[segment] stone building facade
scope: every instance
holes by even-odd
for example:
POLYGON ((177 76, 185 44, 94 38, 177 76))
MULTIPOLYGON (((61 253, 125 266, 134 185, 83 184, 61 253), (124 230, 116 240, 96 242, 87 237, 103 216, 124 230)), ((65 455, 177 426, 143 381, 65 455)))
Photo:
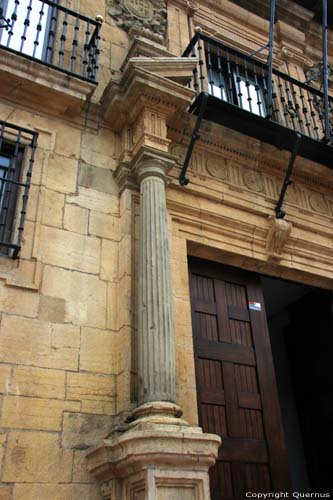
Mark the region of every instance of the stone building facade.
MULTIPOLYGON (((283 204, 285 218, 277 218, 274 210, 290 159, 290 151, 210 118, 203 119, 188 170, 189 185, 180 186, 179 179, 197 117, 187 110, 196 97, 192 73, 198 70, 198 51, 181 57, 196 31, 241 53, 252 54, 267 44, 269 28, 269 2, 157 0, 59 0, 57 15, 52 19, 50 3, 39 41, 53 30, 52 55, 31 56, 14 45, 5 48, 5 37, 13 25, 10 1, 3 4, 4 17, 0 42, 0 114, 5 160, 14 157, 15 143, 22 152, 21 171, 24 176, 32 165, 30 137, 37 137, 26 209, 19 188, 9 238, 19 246, 3 246, 0 261, 0 412, 0 500, 210 499, 208 471, 215 464, 225 432, 204 421, 196 349, 193 339, 196 297, 190 291, 190 276, 201 276, 209 282, 212 262, 217 270, 243 269, 251 276, 266 275, 267 303, 287 295, 287 287, 274 292, 273 278, 278 278, 276 291, 287 279, 298 292, 283 307, 311 293, 329 302, 333 279, 333 154, 328 162, 297 155, 293 176, 283 204), (86 49, 87 29, 90 37, 100 32, 99 49, 86 49), (75 31, 77 11, 86 31, 75 31), (25 211, 24 230, 20 230, 19 214, 25 211), (64 63, 54 57, 63 52, 64 63)), ((274 68, 303 83, 321 66, 321 31, 315 12, 302 1, 279 0, 275 27, 274 68)), ((328 365, 324 355, 333 347, 326 335, 332 325, 332 316, 317 311, 322 351, 314 349, 315 365, 328 365)), ((243 498, 236 490, 227 492, 211 482, 212 498, 243 498)), ((1 164, 1 196, 5 200, 10 169, 1 164)), ((264 313, 263 300, 256 297, 248 304, 251 315, 264 313)), ((258 469, 251 489, 269 488, 258 469)), ((307 473, 292 471, 294 489, 307 473)), ((205 60, 206 92, 214 95, 205 60)), ((22 1, 16 16, 26 18, 27 6, 22 1)), ((271 415, 258 402, 248 407, 271 415)), ((265 63, 268 54, 264 48, 256 57, 265 63)), ((237 487, 236 469, 231 467, 233 489, 237 487)), ((290 445, 294 457, 302 448, 290 445)), ((208 298, 198 297, 209 311, 208 298)), ((320 91, 320 79, 314 80, 313 87, 320 91)), ((227 474, 223 459, 219 475, 227 474)), ((274 483, 274 463, 268 475, 274 483)), ((325 399, 327 413, 333 411, 325 399)), ((272 405, 273 415, 281 410, 272 405)))

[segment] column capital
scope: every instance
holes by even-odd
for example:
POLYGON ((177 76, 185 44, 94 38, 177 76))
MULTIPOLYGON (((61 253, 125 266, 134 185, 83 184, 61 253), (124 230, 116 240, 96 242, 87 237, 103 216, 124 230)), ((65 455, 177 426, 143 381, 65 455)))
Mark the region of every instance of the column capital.
POLYGON ((160 177, 166 184, 167 180, 167 174, 175 164, 176 160, 176 157, 166 153, 148 148, 142 148, 134 157, 131 163, 131 169, 139 184, 140 184, 145 177, 160 177))

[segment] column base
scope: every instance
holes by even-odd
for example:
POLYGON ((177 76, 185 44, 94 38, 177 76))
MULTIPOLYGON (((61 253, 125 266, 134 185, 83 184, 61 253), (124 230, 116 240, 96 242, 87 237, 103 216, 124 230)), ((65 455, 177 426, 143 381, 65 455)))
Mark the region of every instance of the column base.
MULTIPOLYGON (((102 492, 104 500, 206 500, 210 499, 208 470, 215 463, 221 441, 220 437, 212 434, 206 434, 198 427, 191 427, 184 421, 174 416, 165 416, 156 413, 158 406, 155 402, 145 404, 133 411, 137 418, 124 433, 105 440, 98 446, 88 452, 87 457, 89 470, 98 480, 102 481, 102 492), (151 411, 152 405, 154 409, 155 415, 151 411)), ((170 412, 172 403, 167 403, 170 412)), ((173 405, 174 410, 180 407, 173 405)), ((166 403, 158 402, 164 406, 166 403)))

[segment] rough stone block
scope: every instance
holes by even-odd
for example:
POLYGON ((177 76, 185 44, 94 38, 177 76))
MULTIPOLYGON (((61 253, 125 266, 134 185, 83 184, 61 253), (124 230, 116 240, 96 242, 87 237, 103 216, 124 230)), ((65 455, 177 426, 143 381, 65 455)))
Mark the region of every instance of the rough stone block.
POLYGON ((89 234, 99 236, 105 238, 118 241, 119 236, 119 216, 113 216, 94 211, 91 211, 90 215, 89 224, 89 234))
POLYGON ((107 296, 107 328, 113 330, 117 330, 118 328, 118 284, 114 282, 108 283, 107 296))
POLYGON ((133 263, 132 256, 132 235, 126 235, 119 241, 119 276, 120 278, 125 275, 132 275, 132 267, 133 263))
POLYGON ((53 124, 56 130, 55 145, 55 151, 61 155, 72 158, 77 158, 79 155, 81 144, 81 130, 76 128, 71 124, 66 124, 64 121, 53 124))
POLYGON ((75 193, 77 185, 78 161, 77 161, 54 153, 50 155, 47 168, 47 177, 46 184, 47 188, 64 193, 75 193))
POLYGON ((79 328, 71 325, 55 325, 45 322, 12 316, 3 316, 2 321, 0 335, 0 361, 12 363, 42 367, 73 370, 77 370, 78 366, 79 347, 80 339, 80 332, 79 328))
POLYGON ((117 334, 114 332, 106 330, 101 330, 90 328, 82 328, 81 337, 80 368, 80 370, 84 370, 99 373, 112 374, 116 374, 117 361, 116 356, 117 338, 117 334))
POLYGON ((69 195, 66 199, 67 203, 71 203, 92 210, 108 214, 117 214, 119 205, 118 196, 100 192, 92 189, 79 186, 77 195, 69 195))
POLYGON ((101 260, 101 266, 100 275, 102 279, 109 281, 116 281, 118 277, 118 242, 102 239, 101 260))
POLYGON ((70 231, 82 234, 87 234, 88 230, 88 222, 89 210, 70 204, 66 204, 64 214, 64 228, 70 231))
POLYGON ((65 371, 47 369, 35 368, 23 366, 14 367, 12 385, 11 383, 10 393, 19 396, 23 396, 43 398, 64 399, 65 395, 65 371))
POLYGON ((60 448, 57 434, 42 432, 11 432, 8 437, 7 450, 3 474, 3 481, 10 482, 29 483, 33 482, 48 483, 56 483, 60 480, 65 483, 71 481, 72 457, 72 452, 60 448))
POLYGON ((90 413, 104 415, 108 415, 112 416, 116 414, 116 398, 114 398, 110 401, 105 401, 83 400, 81 403, 81 413, 90 413))
POLYGON ((5 394, 8 392, 8 388, 10 384, 11 368, 11 366, 9 365, 4 364, 0 364, 0 394, 5 394))
POLYGON ((54 191, 45 188, 44 197, 44 201, 42 219, 43 224, 55 227, 62 227, 63 213, 64 206, 65 202, 65 198, 64 194, 54 191))
MULTIPOLYGON (((5 448, 7 437, 7 433, 0 433, 0 467, 2 471, 2 465, 4 457, 5 452, 5 448)), ((0 498, 1 500, 1 495, 0 498)))
POLYGON ((80 414, 70 413, 64 412, 63 425, 62 444, 65 449, 69 449, 84 450, 92 446, 96 445, 102 440, 108 436, 111 430, 112 424, 112 418, 108 416, 89 414, 84 415, 80 414))
POLYGON ((71 401, 63 401, 52 399, 42 399, 13 396, 6 396, 3 401, 2 416, 0 421, 2 426, 7 428, 26 429, 31 429, 51 431, 61 431, 62 414, 64 410, 71 411, 80 411, 80 403, 71 401))
POLYGON ((33 318, 37 316, 37 314, 39 303, 39 295, 34 291, 30 291, 22 288, 18 289, 17 287, 6 286, 3 282, 0 282, 0 297, 1 311, 5 313, 15 314, 19 314, 25 316, 33 318))
POLYGON ((92 165, 81 162, 79 172, 79 185, 84 187, 89 188, 106 193, 114 194, 118 194, 119 190, 111 171, 104 168, 99 168, 92 165))
POLYGON ((42 261, 47 264, 51 264, 66 268, 94 274, 99 273, 100 257, 100 241, 96 238, 83 235, 51 227, 43 226, 41 230, 39 248, 42 261))
POLYGON ((66 320, 75 324, 90 326, 100 328, 105 328, 106 320, 106 294, 107 288, 105 283, 101 281, 95 276, 47 266, 45 266, 42 287, 42 291, 45 295, 63 298, 66 302, 66 320))
POLYGON ((12 487, 3 485, 0 484, 0 500, 12 500, 12 487))

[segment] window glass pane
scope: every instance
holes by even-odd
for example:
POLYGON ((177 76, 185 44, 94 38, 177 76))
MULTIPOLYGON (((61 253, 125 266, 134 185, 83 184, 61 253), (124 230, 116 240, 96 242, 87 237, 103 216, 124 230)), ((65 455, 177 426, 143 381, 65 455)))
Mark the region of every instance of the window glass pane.
POLYGON ((33 55, 34 48, 36 44, 37 46, 34 58, 42 59, 43 55, 43 47, 47 29, 48 14, 50 7, 46 4, 37 0, 20 0, 17 6, 17 20, 13 22, 11 19, 12 15, 15 11, 15 0, 8 0, 6 10, 4 16, 10 20, 10 24, 13 24, 13 34, 9 41, 9 34, 11 30, 2 29, 1 38, 1 45, 7 46, 12 49, 19 51, 31 56, 33 55), (25 27, 24 23, 28 16, 29 11, 28 7, 31 7, 29 18, 29 25, 27 28, 25 36, 26 38, 21 49, 21 46, 25 27), (40 26, 41 26, 37 45, 36 40, 38 32, 37 27, 40 22, 40 26))

